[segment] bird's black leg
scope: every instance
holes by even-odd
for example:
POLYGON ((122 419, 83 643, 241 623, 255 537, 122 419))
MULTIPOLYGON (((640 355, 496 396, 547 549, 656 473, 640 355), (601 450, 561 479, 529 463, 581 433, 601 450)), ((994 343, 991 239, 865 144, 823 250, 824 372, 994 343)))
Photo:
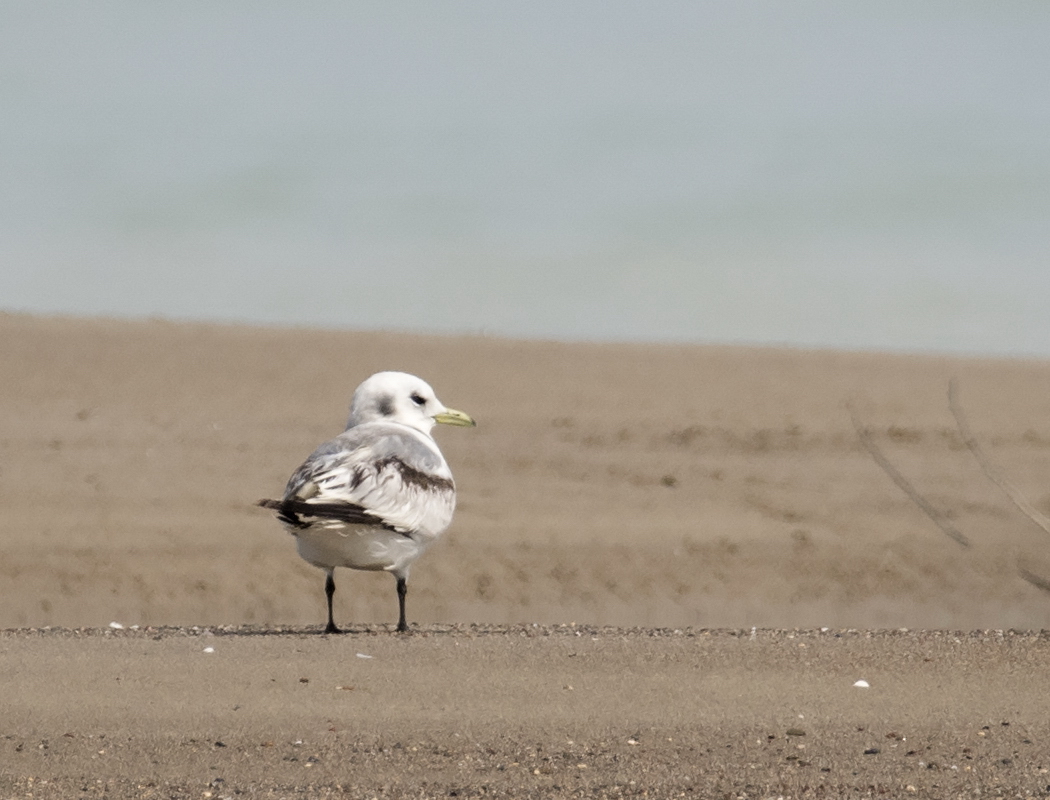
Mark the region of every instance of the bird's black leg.
POLYGON ((399 602, 399 620, 397 628, 397 632, 408 632, 409 628, 406 619, 406 608, 407 582, 405 577, 397 576, 397 591, 399 602))
POLYGON ((328 570, 325 583, 325 589, 327 600, 328 620, 325 633, 341 633, 340 629, 335 625, 333 615, 333 598, 335 591, 334 570, 328 570))

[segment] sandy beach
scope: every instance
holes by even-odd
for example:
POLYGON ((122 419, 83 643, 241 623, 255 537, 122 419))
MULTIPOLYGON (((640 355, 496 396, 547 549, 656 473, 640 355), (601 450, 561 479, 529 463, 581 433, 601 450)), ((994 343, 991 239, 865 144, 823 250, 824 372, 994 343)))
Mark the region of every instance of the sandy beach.
POLYGON ((427 626, 406 637, 373 630, 332 637, 298 631, 240 628, 6 632, 0 636, 4 681, 17 680, 20 690, 5 697, 0 790, 5 797, 219 798, 224 797, 907 797, 1043 796, 1050 785, 1050 701, 1045 690, 1050 673, 1050 639, 1045 634, 829 631, 694 631, 531 626, 427 626))
POLYGON ((987 792, 1039 794, 1050 788, 1050 727, 1047 698, 1050 597, 1020 575, 1050 576, 1050 540, 986 477, 961 439, 945 395, 952 377, 975 435, 991 458, 1040 512, 1050 512, 1050 363, 1039 361, 705 346, 583 344, 173 323, 0 316, 0 676, 0 794, 6 797, 441 796, 976 796, 987 792), (256 501, 276 494, 312 447, 341 430, 354 387, 380 369, 402 369, 426 378, 446 403, 474 415, 480 426, 436 433, 457 480, 459 505, 452 529, 413 569, 407 607, 414 634, 397 637, 394 581, 383 574, 340 573, 336 615, 353 633, 324 637, 323 575, 296 557, 292 540, 256 501), (887 456, 971 543, 965 548, 942 534, 872 460, 852 428, 849 403, 887 456))

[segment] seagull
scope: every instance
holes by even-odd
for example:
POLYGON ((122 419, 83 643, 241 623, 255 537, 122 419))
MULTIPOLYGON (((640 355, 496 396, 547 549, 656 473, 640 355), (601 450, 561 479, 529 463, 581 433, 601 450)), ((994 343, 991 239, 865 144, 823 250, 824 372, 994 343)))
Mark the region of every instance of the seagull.
POLYGON ((457 497, 452 474, 430 432, 436 423, 475 427, 475 421, 466 413, 445 407, 425 381, 408 373, 387 371, 371 375, 355 391, 345 432, 319 446, 290 477, 281 500, 261 499, 257 505, 274 510, 279 521, 295 537, 299 556, 324 571, 328 616, 325 633, 340 633, 333 620, 334 572, 336 567, 389 572, 395 577, 399 604, 398 632, 408 632, 405 607, 409 571, 412 563, 450 526, 457 497))

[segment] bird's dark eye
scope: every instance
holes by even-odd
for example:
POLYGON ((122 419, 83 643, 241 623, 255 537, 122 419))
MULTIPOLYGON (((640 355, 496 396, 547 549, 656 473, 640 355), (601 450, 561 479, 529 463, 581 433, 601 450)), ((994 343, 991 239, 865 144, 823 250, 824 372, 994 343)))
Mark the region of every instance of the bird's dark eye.
POLYGON ((417 393, 413 393, 410 397, 411 401, 417 405, 421 406, 425 405, 426 401, 421 395, 417 393))

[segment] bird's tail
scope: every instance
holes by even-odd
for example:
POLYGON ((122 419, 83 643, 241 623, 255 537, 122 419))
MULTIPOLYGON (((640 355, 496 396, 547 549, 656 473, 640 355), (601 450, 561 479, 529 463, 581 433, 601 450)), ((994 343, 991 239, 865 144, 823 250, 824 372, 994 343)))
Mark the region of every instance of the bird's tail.
POLYGON ((289 501, 285 500, 262 499, 257 502, 258 506, 271 509, 277 512, 277 516, 280 521, 288 525, 298 528, 307 527, 306 525, 289 505, 289 501))

